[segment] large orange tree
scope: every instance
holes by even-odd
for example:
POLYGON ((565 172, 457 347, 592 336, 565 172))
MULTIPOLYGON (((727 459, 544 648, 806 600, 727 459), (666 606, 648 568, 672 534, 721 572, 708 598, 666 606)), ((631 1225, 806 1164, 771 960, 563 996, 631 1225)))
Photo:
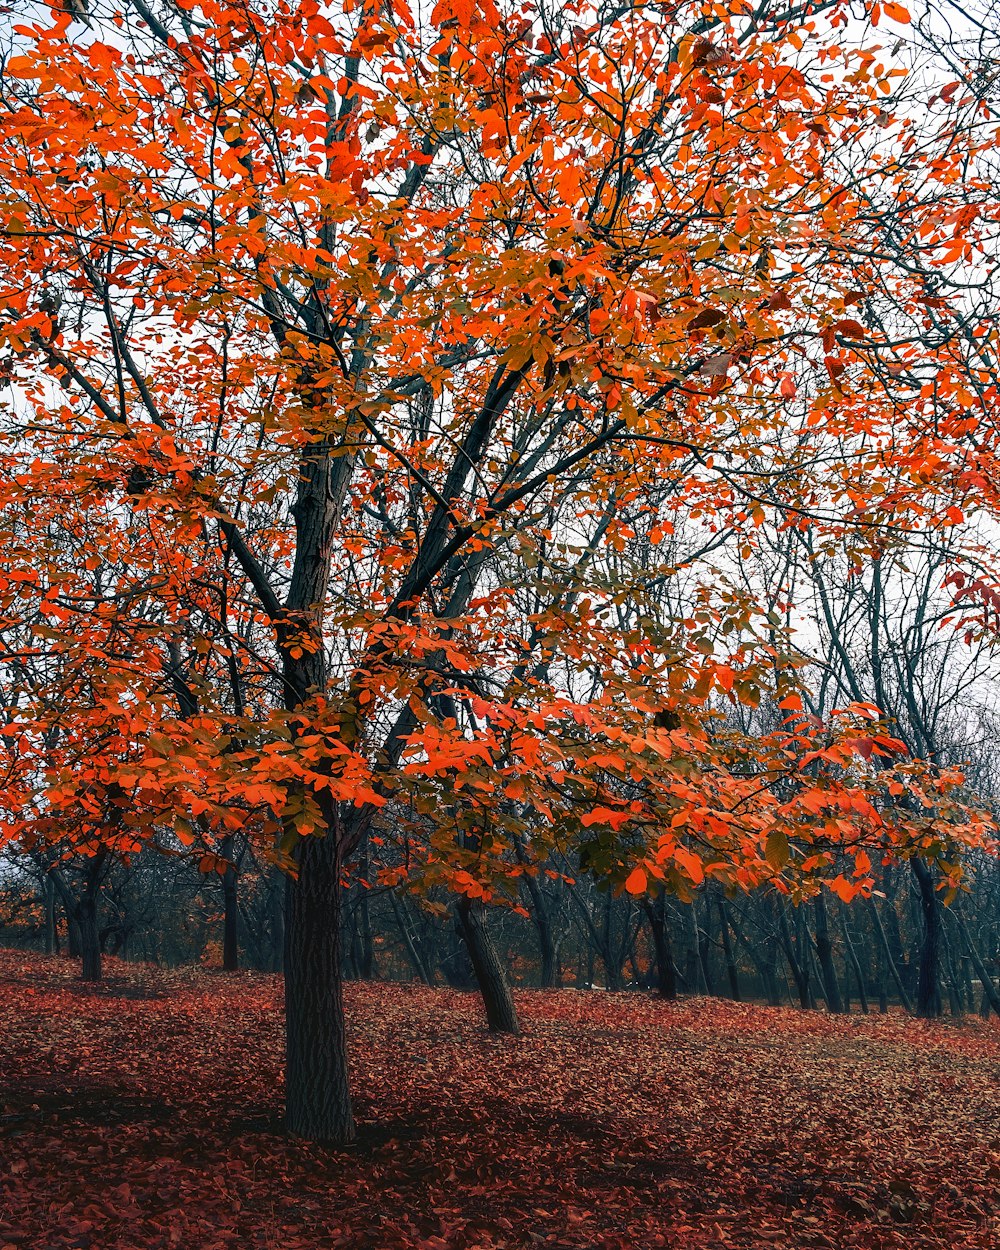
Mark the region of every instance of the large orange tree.
POLYGON ((708 873, 734 886, 828 876, 845 895, 868 882, 869 848, 945 858, 950 835, 981 840, 982 824, 948 802, 958 778, 887 766, 899 747, 865 707, 845 712, 839 729, 800 718, 794 679, 750 606, 720 591, 676 620, 614 613, 631 588, 606 575, 639 542, 643 590, 673 574, 669 537, 680 519, 751 545, 760 526, 810 523, 863 554, 899 526, 955 523, 963 492, 954 395, 962 383, 967 312, 935 338, 921 327, 950 303, 927 276, 977 258, 977 127, 944 120, 929 129, 894 99, 899 74, 886 53, 836 43, 847 22, 840 4, 618 4, 442 0, 428 12, 402 1, 94 0, 83 25, 67 10, 16 29, 0 78, 0 336, 5 340, 3 614, 10 645, 5 752, 9 840, 70 839, 75 852, 124 855, 152 840, 225 869, 224 838, 252 824, 289 875, 286 927, 288 1125, 295 1134, 340 1142, 353 1136, 339 964, 343 875, 377 822, 398 809, 428 830, 418 874, 460 896, 473 943, 476 908, 524 864, 530 842, 576 837, 589 867, 631 891, 692 888, 708 873), (765 688, 791 719, 753 741, 711 731, 710 693, 753 701, 765 688), (713 651, 708 626, 734 645, 713 651))

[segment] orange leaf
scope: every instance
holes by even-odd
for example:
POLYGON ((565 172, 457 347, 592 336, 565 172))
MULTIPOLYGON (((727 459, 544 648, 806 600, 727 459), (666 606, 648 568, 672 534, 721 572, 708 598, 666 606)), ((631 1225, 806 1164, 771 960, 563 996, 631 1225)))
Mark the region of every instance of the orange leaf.
POLYGON ((640 895, 646 892, 647 884, 647 875, 645 871, 642 867, 635 867, 626 880, 625 885, 626 891, 631 895, 640 895))

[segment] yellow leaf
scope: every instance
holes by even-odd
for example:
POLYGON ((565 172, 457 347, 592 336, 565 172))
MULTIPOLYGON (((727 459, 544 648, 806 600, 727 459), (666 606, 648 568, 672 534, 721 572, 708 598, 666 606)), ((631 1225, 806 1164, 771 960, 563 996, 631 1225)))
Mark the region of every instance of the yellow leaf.
POLYGON ((790 859, 790 851, 787 836, 783 830, 775 829, 770 832, 767 839, 765 851, 765 858, 769 865, 777 871, 783 869, 790 859))

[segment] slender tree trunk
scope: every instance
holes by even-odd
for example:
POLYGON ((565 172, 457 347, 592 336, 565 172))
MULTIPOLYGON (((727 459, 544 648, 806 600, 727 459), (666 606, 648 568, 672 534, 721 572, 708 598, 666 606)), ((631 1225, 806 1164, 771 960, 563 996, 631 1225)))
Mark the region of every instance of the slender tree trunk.
POLYGON ((690 924, 690 949, 688 957, 689 975, 687 979, 693 994, 704 994, 708 992, 707 980, 702 956, 701 931, 698 920, 697 905, 697 896, 691 901, 689 914, 690 924))
MULTIPOLYGON (((774 944, 769 935, 765 933, 765 941, 751 944, 744 932, 737 917, 736 921, 731 920, 731 929, 739 944, 744 950, 756 970, 769 1007, 781 1005, 782 997, 775 969, 774 944)), ((755 926, 763 932, 764 927, 759 920, 754 920, 755 926)))
POLYGON ((342 980, 341 921, 342 900, 341 867, 336 839, 332 830, 324 837, 305 836, 298 846, 298 877, 288 877, 286 890, 285 963, 287 1075, 286 1080, 286 1123, 290 1134, 313 1141, 342 1144, 354 1139, 355 1130, 348 1084, 346 1033, 342 980))
POLYGON ((229 972, 237 971, 239 966, 238 941, 238 876, 235 866, 231 863, 234 852, 234 841, 231 835, 227 835, 220 844, 220 855, 230 862, 222 877, 223 909, 223 970, 229 972))
POLYGON ((814 899, 814 909, 816 920, 815 947, 820 969, 822 986, 828 1009, 832 1014, 843 1014, 843 1009, 833 957, 833 949, 829 929, 828 913, 825 896, 821 893, 814 899))
POLYGON ((909 861, 918 886, 920 907, 923 920, 923 937, 920 950, 916 1002, 916 1014, 922 1018, 936 1018, 942 1015, 942 1005, 939 980, 941 937, 941 910, 932 873, 925 863, 917 857, 909 861))
POLYGON ((406 951, 412 965, 420 980, 427 986, 433 986, 434 982, 431 972, 417 947, 409 922, 405 907, 397 898, 394 892, 390 891, 389 896, 390 905, 406 951))
POLYGON ((813 974, 816 966, 815 955, 809 929, 807 909, 803 906, 798 909, 796 924, 795 946, 798 960, 803 971, 808 993, 809 1007, 815 1011, 817 1004, 815 989, 816 978, 813 974))
MULTIPOLYGON (((696 924, 698 939, 698 949, 699 961, 704 979, 706 993, 712 996, 716 993, 711 972, 710 953, 711 949, 709 929, 711 915, 710 898, 705 894, 704 924, 696 924)), ((696 897, 694 904, 697 918, 698 901, 696 897)))
POLYGON ((761 909, 769 919, 769 925, 758 925, 765 938, 764 943, 758 943, 760 968, 764 985, 766 1000, 769 1006, 780 1006, 783 998, 781 987, 777 974, 775 953, 774 924, 775 900, 772 896, 760 902, 761 909))
POLYGON ((959 931, 963 944, 982 984, 984 1000, 1000 1016, 1000 997, 995 984, 979 954, 969 932, 963 916, 955 909, 952 914, 959 931))
POLYGON ((854 944, 851 939, 847 923, 846 913, 842 913, 841 918, 842 932, 850 965, 854 973, 855 980, 858 990, 859 1001, 861 1009, 864 1014, 869 1014, 869 1007, 864 976, 854 944))
POLYGON ((647 899, 643 905, 649 923, 652 936, 656 970, 656 981, 657 991, 660 996, 671 1001, 677 999, 677 986, 666 911, 666 896, 662 890, 654 900, 647 899))
POLYGON ((371 917, 369 876, 370 870, 369 839, 365 836, 359 863, 359 881, 357 887, 360 891, 358 906, 358 919, 360 948, 359 955, 359 971, 361 978, 367 981, 376 979, 378 971, 375 955, 374 937, 371 917))
POLYGON ((51 875, 47 873, 43 879, 44 900, 45 950, 46 955, 58 954, 58 935, 56 921, 56 890, 51 875))
POLYGON ((959 968, 953 951, 945 935, 944 948, 948 975, 947 980, 947 989, 950 1014, 954 1018, 961 1018, 964 1014, 964 1006, 959 968))
POLYGON ((517 1035, 520 1029, 513 997, 505 971, 487 926, 485 910, 481 902, 464 897, 456 902, 456 912, 475 972, 486 1011, 490 1031, 517 1035))
POLYGON ((540 984, 542 988, 553 988, 559 983, 556 951, 551 924, 547 915, 535 915, 535 925, 539 943, 540 955, 540 984))
POLYGON ((616 992, 620 991, 624 984, 621 967, 621 960, 616 956, 617 945, 614 939, 614 900, 610 889, 605 896, 604 919, 601 933, 600 954, 605 970, 605 982, 607 990, 616 992))
POLYGON ((793 944, 784 908, 779 902, 778 909, 779 931, 782 944, 797 991, 801 1009, 808 1009, 811 1004, 810 999, 808 970, 799 962, 793 944))
POLYGON ((735 1001, 740 1002, 741 998, 737 967, 733 949, 724 898, 720 891, 716 897, 724 955, 731 996, 735 1001))
POLYGON ((897 962, 894 957, 875 899, 871 898, 869 903, 884 956, 883 967, 891 976, 894 982, 903 1007, 909 1014, 913 1010, 910 998, 901 976, 897 962))
POLYGON ((268 908, 270 921, 269 925, 271 946, 270 971, 281 974, 284 969, 285 925, 285 896, 287 887, 282 874, 275 872, 269 884, 268 908))
POLYGON ((547 901, 537 879, 528 873, 523 878, 530 905, 531 918, 538 938, 540 958, 540 984, 542 988, 553 988, 557 983, 556 962, 556 952, 552 925, 547 901))

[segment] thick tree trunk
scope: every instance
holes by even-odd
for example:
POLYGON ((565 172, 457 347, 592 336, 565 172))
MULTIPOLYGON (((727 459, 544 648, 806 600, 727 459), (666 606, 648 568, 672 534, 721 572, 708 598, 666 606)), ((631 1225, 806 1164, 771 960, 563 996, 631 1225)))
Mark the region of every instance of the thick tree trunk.
POLYGON ((342 1145, 354 1139, 355 1130, 348 1084, 347 1051, 341 961, 341 866, 333 830, 324 837, 303 837, 298 849, 298 875, 287 880, 285 928, 286 1066, 286 1125, 292 1135, 319 1142, 342 1145))
POLYGON ((660 996, 669 1000, 675 1000, 677 996, 676 978, 666 914, 666 897, 662 890, 655 900, 645 900, 644 907, 652 935, 656 969, 657 991, 660 996))
POLYGON ((916 1004, 916 1014, 922 1018, 937 1018, 943 1014, 939 980, 939 970, 941 946, 941 909, 932 873, 925 863, 917 857, 909 861, 918 886, 920 905, 924 929, 919 958, 916 1004))
POLYGON ((80 949, 82 961, 82 977, 84 981, 98 982, 102 980, 102 959, 96 900, 95 894, 88 890, 80 900, 77 909, 77 921, 80 938, 80 949))
POLYGON ((463 896, 454 906, 473 966, 485 1008, 490 1031, 518 1035, 520 1029, 512 994, 501 960, 488 930, 484 908, 481 902, 463 896))
POLYGON ((815 947, 819 965, 824 996, 829 1012, 836 1014, 843 1014, 843 1007, 833 957, 833 949, 829 929, 828 915, 825 896, 820 892, 813 901, 816 921, 815 947))

